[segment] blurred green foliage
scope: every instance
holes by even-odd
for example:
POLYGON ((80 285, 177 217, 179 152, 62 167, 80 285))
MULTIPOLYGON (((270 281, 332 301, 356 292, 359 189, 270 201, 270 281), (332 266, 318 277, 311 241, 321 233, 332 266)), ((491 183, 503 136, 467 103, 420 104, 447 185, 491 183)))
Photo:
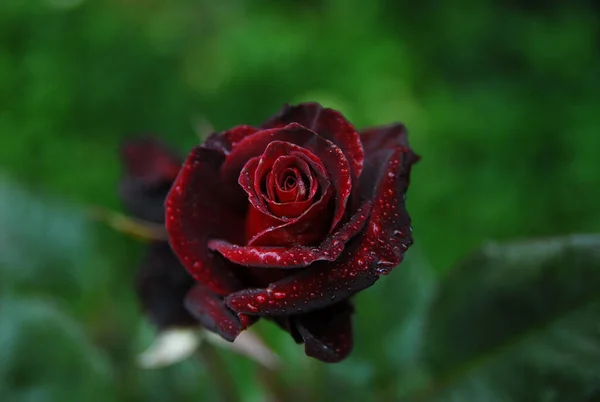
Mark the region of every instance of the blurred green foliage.
MULTIPOLYGON (((85 218, 85 205, 119 208, 115 188, 119 175, 117 152, 120 140, 141 132, 155 132, 184 153, 198 141, 193 124, 205 118, 219 130, 243 123, 256 124, 277 111, 284 102, 317 101, 342 111, 358 128, 401 120, 409 127, 411 144, 424 159, 415 167, 408 199, 417 239, 405 263, 357 299, 356 350, 348 361, 331 367, 309 360, 288 336, 267 323, 259 326, 288 364, 281 377, 289 392, 300 400, 391 400, 420 397, 454 401, 556 401, 593 399, 588 383, 599 383, 598 368, 598 257, 561 254, 555 262, 505 261, 497 251, 445 273, 460 257, 486 241, 599 231, 600 225, 600 117, 600 34, 599 9, 591 2, 486 1, 432 2, 333 0, 218 0, 1 0, 0 11, 0 399, 11 401, 112 401, 215 400, 218 394, 205 367, 196 359, 165 369, 144 372, 135 366, 135 356, 149 344, 153 333, 140 315, 131 284, 142 245, 85 218), (547 325, 497 359, 486 360, 472 372, 453 370, 514 336, 492 325, 495 318, 520 334, 530 332, 541 316, 547 325), (533 383, 554 385, 520 392, 527 379, 512 377, 511 369, 538 374, 533 383), (531 306, 531 320, 504 307, 511 299, 518 306, 531 306), (458 379, 438 385, 436 375, 458 379), (596 357, 595 366, 581 356, 596 357)), ((252 362, 223 353, 247 402, 264 400, 252 362)), ((590 243, 585 250, 597 250, 598 243, 590 243)))

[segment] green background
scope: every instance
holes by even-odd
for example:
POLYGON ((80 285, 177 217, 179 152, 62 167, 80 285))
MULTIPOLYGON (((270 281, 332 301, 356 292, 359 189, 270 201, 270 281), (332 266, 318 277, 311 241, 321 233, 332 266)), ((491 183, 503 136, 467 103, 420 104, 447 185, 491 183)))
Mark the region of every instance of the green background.
MULTIPOLYGON (((598 231, 600 227, 600 12, 591 2, 483 1, 432 2, 335 0, 176 1, 135 0, 1 0, 0 5, 0 347, 0 399, 11 401, 119 401, 216 400, 220 394, 204 364, 194 359, 162 370, 140 370, 134 359, 152 340, 152 330, 141 315, 131 286, 143 244, 86 218, 85 209, 94 204, 120 210, 115 188, 120 176, 118 145, 122 139, 141 133, 154 133, 185 154, 198 140, 194 122, 207 120, 219 131, 238 124, 259 124, 286 103, 316 101, 339 110, 358 128, 401 121, 408 127, 411 146, 424 158, 414 169, 407 203, 413 220, 415 243, 404 264, 357 298, 356 347, 350 359, 333 367, 308 359, 289 337, 267 322, 258 326, 287 364, 281 377, 288 399, 309 400, 413 400, 409 390, 428 380, 418 361, 420 315, 437 280, 471 250, 487 242, 598 231)), ((247 402, 265 399, 252 361, 219 351, 233 375, 239 393, 247 402)), ((507 394, 472 394, 440 400, 487 402, 519 400, 500 384, 507 394)), ((539 390, 539 401, 563 401, 561 394, 539 390)), ((480 284, 466 286, 462 294, 467 306, 480 284)), ((560 389, 561 383, 551 376, 546 379, 560 389)))

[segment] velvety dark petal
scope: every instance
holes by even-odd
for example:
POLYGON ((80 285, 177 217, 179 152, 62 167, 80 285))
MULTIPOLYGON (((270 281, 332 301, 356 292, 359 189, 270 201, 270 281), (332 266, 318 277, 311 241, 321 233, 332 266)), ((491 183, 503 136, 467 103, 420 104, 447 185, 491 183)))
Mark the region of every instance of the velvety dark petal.
POLYGON ((274 197, 270 197, 271 201, 282 203, 289 203, 295 201, 305 201, 311 198, 308 191, 314 187, 314 194, 318 188, 314 175, 309 166, 305 161, 300 158, 291 155, 279 157, 274 163, 271 172, 275 181, 271 183, 267 183, 267 186, 272 185, 274 192, 274 197), (294 180, 292 185, 288 185, 292 176, 294 180))
POLYGON ((348 241, 363 229, 370 211, 370 203, 365 203, 351 218, 332 235, 327 237, 320 245, 311 247, 296 245, 289 247, 271 247, 239 246, 223 240, 210 240, 209 248, 217 251, 233 263, 244 266, 250 266, 266 268, 287 269, 305 267, 317 261, 335 261, 344 250, 348 241))
MULTIPOLYGON (((316 177, 316 173, 311 170, 308 164, 302 159, 291 155, 286 156, 280 156, 274 163, 272 168, 267 175, 265 184, 267 193, 262 195, 268 203, 288 204, 286 203, 309 201, 314 197, 319 186, 316 177), (293 183, 290 187, 289 182, 293 175, 293 183)), ((324 182, 327 182, 326 176, 323 169, 323 176, 324 182)))
POLYGON ((345 207, 352 188, 352 181, 349 163, 341 149, 332 142, 320 136, 300 125, 295 123, 291 123, 285 127, 260 131, 241 140, 226 158, 221 170, 223 184, 228 187, 233 181, 237 182, 239 173, 248 160, 261 155, 268 145, 274 141, 288 142, 304 148, 319 157, 335 187, 335 210, 331 225, 331 230, 338 224, 345 212, 345 207))
POLYGON ((284 219, 291 219, 299 217, 303 213, 311 206, 313 200, 307 200, 295 202, 282 203, 274 202, 270 200, 264 200, 268 208, 273 215, 281 217, 284 219))
POLYGON ((313 137, 317 135, 306 128, 296 124, 279 129, 265 130, 259 131, 242 139, 236 145, 228 155, 221 169, 222 177, 223 181, 237 181, 239 173, 244 165, 252 158, 261 156, 269 144, 274 141, 283 141, 298 145, 304 144, 313 137))
POLYGON ((421 158, 412 151, 409 145, 405 126, 400 123, 391 125, 371 128, 361 131, 361 137, 365 151, 365 169, 361 178, 361 185, 356 188, 361 187, 361 191, 365 197, 369 197, 373 194, 368 191, 374 189, 374 183, 376 182, 381 169, 381 160, 387 160, 389 154, 399 148, 403 149, 406 154, 405 159, 409 165, 417 162, 421 158))
POLYGON ((198 321, 188 313, 184 306, 184 298, 193 285, 195 281, 183 267, 166 242, 152 242, 148 247, 136 276, 135 288, 143 309, 153 323, 160 329, 198 325, 198 321))
POLYGON ((381 274, 387 274, 392 268, 400 263, 404 252, 412 243, 410 219, 405 209, 405 198, 411 161, 407 148, 399 147, 385 160, 380 162, 383 167, 377 185, 370 216, 364 230, 349 243, 344 253, 335 262, 318 262, 293 275, 271 284, 265 289, 247 289, 229 295, 226 299, 227 305, 236 312, 265 315, 284 315, 295 314, 300 309, 305 312, 323 308, 330 305, 374 284, 381 274), (249 311, 248 304, 255 306, 258 299, 262 301, 256 312, 249 311))
POLYGON ((121 148, 121 157, 123 165, 125 168, 125 174, 129 176, 134 177, 142 181, 152 183, 166 181, 173 181, 177 175, 181 166, 182 158, 157 139, 153 137, 141 137, 139 138, 131 139, 124 142, 121 148))
POLYGON ((293 144, 280 141, 272 141, 256 163, 257 158, 252 158, 243 168, 239 178, 239 184, 247 192, 251 206, 247 212, 245 231, 248 246, 287 246, 297 244, 304 245, 312 244, 321 240, 327 233, 331 216, 330 201, 334 194, 328 180, 323 175, 325 171, 318 158, 312 153, 293 144), (299 214, 296 208, 298 204, 289 204, 282 205, 280 211, 283 216, 276 216, 268 209, 268 205, 258 193, 262 191, 257 183, 261 176, 266 176, 265 167, 272 166, 279 157, 285 153, 302 160, 307 163, 318 176, 322 196, 299 214))
POLYGON ((240 229, 244 224, 244 216, 239 216, 223 201, 222 184, 219 180, 219 171, 225 156, 213 149, 208 149, 201 146, 192 150, 177 178, 166 200, 166 226, 172 247, 182 263, 196 279, 218 294, 225 295, 241 288, 241 284, 232 271, 231 263, 219 255, 208 251, 208 240, 214 238, 222 238, 241 243, 243 234, 240 229))
POLYGON ((372 156, 375 151, 379 149, 387 149, 394 148, 398 146, 409 147, 406 127, 401 123, 397 123, 386 126, 382 126, 367 128, 360 131, 360 136, 366 154, 370 154, 372 156))
MULTIPOLYGON (((267 176, 266 183, 266 191, 267 193, 265 198, 267 198, 273 200, 278 200, 279 198, 275 190, 277 186, 277 182, 276 184, 277 179, 276 175, 274 175, 272 170, 267 176)), ((293 191, 287 191, 286 194, 286 199, 287 197, 287 193, 292 193, 292 197, 294 196, 293 191)))
MULTIPOLYGON (((266 184, 266 176, 269 171, 273 171, 274 175, 278 173, 276 169, 280 169, 281 161, 294 164, 292 166, 303 169, 309 175, 309 164, 321 178, 320 184, 324 187, 327 185, 326 174, 325 170, 319 158, 307 150, 293 144, 279 141, 273 141, 267 147, 264 152, 260 157, 252 178, 256 197, 262 193, 261 187, 266 184)), ((288 204, 273 205, 273 203, 267 205, 274 207, 278 211, 269 210, 277 217, 293 218, 298 216, 305 210, 298 210, 301 205, 305 205, 307 210, 310 203, 308 202, 300 205, 288 204)), ((250 162, 258 158, 252 158, 245 166, 242 170, 239 181, 242 186, 248 193, 251 204, 262 212, 264 212, 261 208, 257 207, 253 201, 250 192, 242 182, 243 179, 245 183, 251 174, 245 173, 250 162)), ((322 191, 327 190, 323 187, 322 191)))
POLYGON ((256 317, 250 317, 242 315, 239 317, 225 306, 222 297, 216 294, 199 282, 190 290, 185 299, 185 306, 190 313, 207 329, 218 334, 223 338, 231 342, 235 339, 240 332, 256 321, 256 317))
POLYGON ((215 133, 208 137, 203 145, 204 147, 217 150, 224 155, 228 155, 235 146, 246 137, 256 133, 260 129, 246 125, 240 125, 226 131, 218 133, 215 133))
POLYGON ((353 309, 347 301, 332 305, 327 308, 309 313, 291 317, 292 324, 303 340, 305 345, 305 353, 309 356, 316 358, 324 362, 331 363, 339 362, 348 356, 352 349, 353 345, 352 318, 353 309))
POLYGON ((246 232, 253 235, 246 243, 250 246, 269 246, 276 245, 280 246, 309 245, 317 243, 327 235, 330 225, 332 213, 331 214, 330 201, 333 196, 333 191, 329 185, 325 190, 325 194, 316 202, 300 215, 280 225, 276 226, 271 225, 262 213, 256 209, 249 208, 246 227, 246 232), (263 230, 256 231, 263 228, 263 230))
POLYGON ((272 118, 262 125, 263 128, 270 128, 283 127, 290 123, 298 123, 331 141, 339 147, 349 161, 353 179, 357 179, 361 173, 364 155, 361 141, 359 136, 354 127, 338 112, 332 109, 324 108, 319 103, 305 103, 294 106, 285 105, 280 113, 272 118))
POLYGON ((272 171, 274 175, 275 198, 271 198, 283 203, 298 201, 304 201, 313 199, 320 187, 324 187, 328 183, 327 174, 323 166, 319 163, 314 162, 310 164, 294 155, 282 156, 275 161, 272 171), (292 191, 282 188, 281 183, 284 179, 282 176, 286 168, 292 166, 292 161, 300 174, 296 184, 298 188, 293 190, 293 197, 289 195, 292 191))
POLYGON ((119 184, 119 194, 126 212, 136 218, 157 223, 164 223, 164 200, 180 168, 183 159, 161 142, 153 137, 141 137, 126 141, 121 148, 121 161, 124 168, 123 178, 119 184))
POLYGON ((261 195, 260 190, 257 193, 254 183, 257 172, 256 171, 260 162, 260 158, 256 157, 249 160, 243 168, 239 177, 238 182, 242 189, 247 193, 250 206, 261 213, 261 219, 255 222, 260 225, 260 229, 252 230, 254 223, 250 227, 250 231, 253 235, 257 231, 261 230, 266 227, 283 224, 284 220, 274 215, 270 212, 261 195))

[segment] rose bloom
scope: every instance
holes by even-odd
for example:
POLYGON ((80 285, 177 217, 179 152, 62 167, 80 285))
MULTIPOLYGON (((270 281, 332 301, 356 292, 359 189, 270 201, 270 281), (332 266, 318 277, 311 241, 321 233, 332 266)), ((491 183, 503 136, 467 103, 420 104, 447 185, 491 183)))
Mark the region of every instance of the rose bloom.
POLYGON ((166 226, 173 250, 197 282, 187 295, 185 304, 189 312, 206 327, 230 341, 261 317, 268 317, 290 333, 296 341, 304 343, 306 354, 326 362, 336 362, 345 358, 352 349, 351 296, 370 286, 402 261, 403 254, 412 243, 410 219, 404 205, 411 166, 420 158, 409 147, 405 125, 395 124, 358 131, 338 112, 315 103, 286 107, 258 128, 244 125, 213 135, 189 154, 166 200, 166 226))
MULTIPOLYGON (((126 212, 134 218, 156 224, 164 224, 165 214, 164 202, 184 159, 154 137, 146 136, 127 140, 121 147, 120 159, 123 169, 123 176, 119 184, 119 196, 126 212)), ((135 276, 135 289, 142 308, 150 320, 159 330, 195 326, 199 325, 198 321, 188 312, 183 303, 185 296, 196 282, 183 267, 166 240, 152 240, 146 248, 135 276)))

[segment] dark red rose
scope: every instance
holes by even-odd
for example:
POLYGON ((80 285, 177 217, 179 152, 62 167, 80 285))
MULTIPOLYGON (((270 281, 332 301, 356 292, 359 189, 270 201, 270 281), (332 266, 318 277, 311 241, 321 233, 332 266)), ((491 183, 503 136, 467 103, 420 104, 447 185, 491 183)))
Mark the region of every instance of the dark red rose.
MULTIPOLYGON (((121 152, 121 161, 124 168, 124 175, 119 186, 120 197, 127 213, 136 218, 155 223, 164 223, 165 212, 164 203, 168 192, 181 166, 184 159, 153 137, 131 139, 122 145, 121 152)), ((152 241, 147 247, 137 272, 135 283, 135 288, 143 309, 153 323, 160 329, 198 325, 198 321, 184 307, 184 298, 195 282, 173 253, 167 241, 152 241)))
POLYGON ((296 341, 304 342, 307 355, 329 362, 341 361, 352 349, 351 307, 349 298, 357 292, 373 285, 381 274, 386 274, 402 261, 403 254, 412 243, 410 219, 404 206, 411 165, 419 159, 409 146, 405 126, 399 124, 357 131, 339 112, 309 103, 285 108, 260 127, 239 126, 225 132, 213 134, 201 145, 192 150, 167 197, 166 225, 172 247, 180 260, 197 281, 186 300, 187 309, 206 326, 230 341, 260 317, 268 317, 290 332, 296 341))

